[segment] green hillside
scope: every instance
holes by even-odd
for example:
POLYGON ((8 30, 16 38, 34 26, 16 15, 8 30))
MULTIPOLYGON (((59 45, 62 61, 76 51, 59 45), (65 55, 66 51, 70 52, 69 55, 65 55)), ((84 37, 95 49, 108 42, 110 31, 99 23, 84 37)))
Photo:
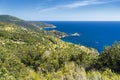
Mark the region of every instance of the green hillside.
MULTIPOLYGON (((35 32, 31 30, 28 30, 22 27, 17 26, 13 24, 7 23, 0 23, 0 43, 1 43, 0 47, 1 51, 1 55, 5 56, 4 55, 3 53, 5 52, 6 57, 1 57, 4 58, 2 62, 1 66, 7 70, 9 74, 10 74, 14 77, 18 76, 17 77, 17 78, 21 76, 20 75, 16 73, 16 68, 17 67, 18 70, 21 69, 21 66, 25 66, 24 67, 23 69, 28 68, 28 67, 32 70, 38 71, 40 67, 41 68, 43 73, 51 72, 56 71, 65 66, 65 64, 69 62, 69 61, 73 61, 86 67, 89 65, 92 60, 93 59, 98 55, 96 51, 95 53, 95 50, 91 48, 87 48, 83 46, 75 45, 70 43, 66 43, 57 38, 53 37, 52 35, 46 36, 48 35, 44 34, 44 31, 35 32), (16 59, 13 58, 15 60, 17 59, 20 65, 20 66, 16 63, 11 65, 7 65, 8 62, 3 62, 10 57, 7 55, 10 55, 12 59, 12 55, 13 57, 14 55, 16 59), (82 56, 83 53, 84 55, 85 53, 86 57, 83 57, 83 60, 82 59, 79 63, 79 58, 75 60, 74 61, 74 57, 79 57, 78 55, 82 56), (84 63, 84 59, 86 59, 88 58, 89 60, 86 64, 82 64, 83 61, 84 63), (11 73, 10 69, 13 68, 11 73), (89 58, 89 57, 93 57, 94 58, 89 58), (9 69, 6 67, 10 67, 9 69), (5 64, 4 66, 3 63, 5 64), (17 66, 15 67, 12 66, 17 66), (13 73, 14 71, 15 73, 13 73)), ((13 60, 11 60, 10 63, 14 63, 13 60)), ((26 70, 22 71, 24 72, 26 70)), ((22 74, 22 72, 19 73, 22 74)))
POLYGON ((12 23, 16 25, 21 26, 25 28, 31 29, 38 30, 41 28, 46 27, 52 27, 54 25, 50 24, 49 24, 41 22, 31 22, 25 21, 16 17, 8 15, 0 15, 0 22, 5 22, 12 23))
POLYGON ((119 65, 120 57, 120 56, 118 56, 120 52, 120 44, 118 43, 117 43, 111 47, 106 48, 104 52, 100 55, 98 53, 95 49, 86 47, 84 46, 65 42, 56 37, 50 32, 49 32, 42 30, 36 31, 29 29, 27 29, 21 26, 16 25, 12 23, 0 22, 0 80, 119 80, 120 78, 119 69, 120 63, 119 65))

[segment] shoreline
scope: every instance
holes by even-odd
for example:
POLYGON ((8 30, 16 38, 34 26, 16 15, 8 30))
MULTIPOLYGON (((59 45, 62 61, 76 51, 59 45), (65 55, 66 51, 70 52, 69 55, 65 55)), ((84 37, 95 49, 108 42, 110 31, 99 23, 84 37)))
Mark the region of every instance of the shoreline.
MULTIPOLYGON (((55 31, 56 32, 60 34, 58 35, 57 33, 57 36, 60 36, 58 38, 62 39, 60 38, 71 37, 69 36, 74 37, 80 36, 80 34, 76 32, 68 35, 67 33, 56 30, 55 31)), ((52 29, 54 30, 47 30, 50 31, 54 31, 55 28, 56 29, 58 27, 52 24, 54 26, 48 27, 44 27, 40 29, 44 30, 48 29, 52 29)))

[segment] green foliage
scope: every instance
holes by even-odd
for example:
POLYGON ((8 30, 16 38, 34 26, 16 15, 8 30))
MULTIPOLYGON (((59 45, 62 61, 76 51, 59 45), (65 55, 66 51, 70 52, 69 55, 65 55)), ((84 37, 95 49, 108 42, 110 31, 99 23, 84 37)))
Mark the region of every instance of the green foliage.
POLYGON ((104 51, 103 50, 102 54, 99 55, 99 57, 94 66, 95 66, 96 69, 100 69, 103 70, 107 68, 109 68, 115 71, 116 72, 120 72, 120 43, 119 42, 115 42, 111 47, 106 47, 104 51))
POLYGON ((2 67, 1 66, 0 73, 0 80, 16 80, 14 76, 12 76, 6 68, 2 67))
POLYGON ((5 80, 9 79, 8 80, 14 79, 12 80, 19 79, 25 78, 25 77, 27 74, 26 68, 25 67, 16 56, 5 49, 6 48, 0 47, 0 75, 1 75, 0 79, 2 80, 6 79, 5 80))
POLYGON ((38 73, 31 71, 30 70, 30 75, 28 76, 34 80, 120 80, 120 75, 111 71, 110 69, 106 69, 106 70, 102 72, 93 70, 88 72, 87 71, 86 72, 84 68, 80 67, 73 62, 72 62, 68 64, 64 64, 66 65, 56 72, 48 73, 45 75, 45 76, 40 73, 36 72, 38 73))
POLYGON ((13 24, 7 23, 0 23, 0 80, 81 80, 115 80, 119 80, 120 76, 119 74, 111 72, 114 70, 115 71, 119 71, 119 62, 120 57, 119 52, 120 45, 119 43, 115 43, 112 47, 106 48, 104 52, 98 56, 98 52, 94 49, 85 47, 80 45, 76 45, 71 43, 64 42, 57 38, 52 34, 48 32, 42 30, 38 31, 35 31, 23 28, 24 27, 17 26, 13 24), (99 71, 92 70, 90 71, 88 70, 92 67, 94 69, 98 69, 99 71), (104 69, 105 71, 100 71, 103 70, 104 69))

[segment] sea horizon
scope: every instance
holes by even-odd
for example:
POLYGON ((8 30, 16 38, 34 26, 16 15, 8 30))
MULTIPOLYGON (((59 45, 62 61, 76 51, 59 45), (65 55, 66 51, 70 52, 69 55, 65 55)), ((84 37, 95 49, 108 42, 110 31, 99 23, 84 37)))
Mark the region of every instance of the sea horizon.
POLYGON ((120 22, 120 21, 108 21, 110 20, 106 21, 96 21, 98 20, 94 21, 68 21, 60 20, 62 21, 57 20, 59 21, 55 20, 51 21, 52 20, 27 20, 25 21, 29 21, 42 22, 120 22))

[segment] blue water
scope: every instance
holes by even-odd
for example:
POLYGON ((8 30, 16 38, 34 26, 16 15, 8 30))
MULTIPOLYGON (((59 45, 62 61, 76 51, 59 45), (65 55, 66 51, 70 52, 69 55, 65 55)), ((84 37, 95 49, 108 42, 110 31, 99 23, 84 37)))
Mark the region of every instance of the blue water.
POLYGON ((116 41, 120 41, 120 22, 58 22, 52 21, 54 22, 48 22, 46 23, 50 23, 58 27, 55 29, 63 32, 64 32, 68 34, 72 34, 76 32, 80 34, 80 36, 76 37, 71 37, 73 36, 67 37, 61 39, 68 42, 71 42, 77 44, 83 45, 89 47, 95 48, 96 49, 100 52, 102 52, 104 48, 104 46, 110 46, 116 41))

